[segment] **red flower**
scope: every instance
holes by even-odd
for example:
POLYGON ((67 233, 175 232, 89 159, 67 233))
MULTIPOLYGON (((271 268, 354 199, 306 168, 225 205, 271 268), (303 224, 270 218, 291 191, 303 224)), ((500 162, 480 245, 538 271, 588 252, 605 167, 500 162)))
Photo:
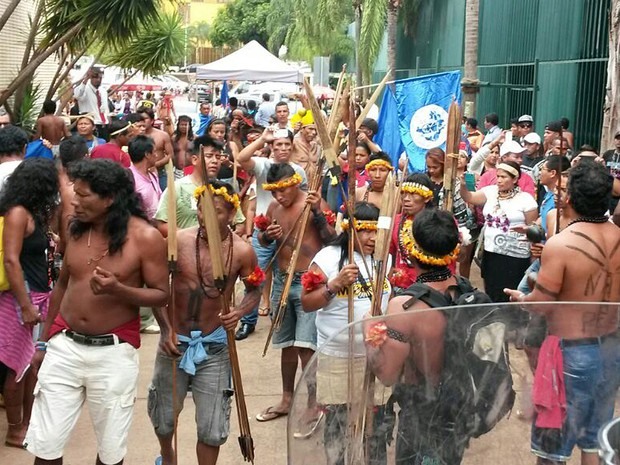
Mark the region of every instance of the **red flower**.
POLYGON ((385 323, 381 321, 373 323, 368 327, 365 338, 365 342, 369 344, 372 348, 377 348, 384 344, 387 339, 387 327, 385 323))
POLYGON ((301 283, 304 289, 309 292, 314 290, 326 282, 325 277, 320 273, 313 271, 308 271, 302 275, 301 279, 301 283))
POLYGON ((254 224, 257 229, 264 232, 271 223, 271 220, 266 216, 264 214, 260 214, 254 218, 254 224))
POLYGON ((324 210, 323 213, 327 221, 327 222, 330 226, 334 226, 336 223, 336 214, 330 210, 324 210))
POLYGON ((244 280, 247 285, 254 287, 258 287, 264 282, 265 278, 265 273, 260 267, 256 266, 253 272, 247 277, 244 280))
POLYGON ((396 269, 392 274, 389 279, 392 286, 397 287, 404 289, 408 288, 413 282, 409 276, 404 270, 400 269, 396 269))

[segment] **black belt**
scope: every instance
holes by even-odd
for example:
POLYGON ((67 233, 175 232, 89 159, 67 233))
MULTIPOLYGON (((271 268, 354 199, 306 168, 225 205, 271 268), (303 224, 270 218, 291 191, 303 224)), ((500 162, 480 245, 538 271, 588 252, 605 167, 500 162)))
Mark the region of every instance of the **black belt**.
POLYGON ((595 337, 576 339, 562 339, 561 345, 565 347, 569 347, 589 345, 598 345, 602 344, 606 340, 617 336, 618 332, 614 332, 606 335, 595 337))
POLYGON ((106 346, 115 345, 117 340, 119 344, 120 343, 125 343, 126 342, 111 334, 105 335, 85 335, 69 330, 65 330, 64 334, 75 342, 82 345, 93 346, 106 346))

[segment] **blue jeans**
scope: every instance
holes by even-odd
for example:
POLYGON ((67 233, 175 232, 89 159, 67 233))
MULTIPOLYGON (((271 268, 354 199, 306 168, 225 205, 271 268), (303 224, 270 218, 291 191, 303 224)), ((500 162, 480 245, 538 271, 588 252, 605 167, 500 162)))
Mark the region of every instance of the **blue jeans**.
POLYGON ((536 259, 528 268, 525 272, 523 277, 519 283, 517 290, 527 295, 531 293, 530 289, 527 282, 529 274, 534 273, 538 273, 540 269, 541 264, 540 259, 536 259))
POLYGON ((566 418, 562 429, 537 428, 533 425, 531 447, 535 455, 554 461, 568 461, 575 445, 585 452, 596 453, 598 448, 597 434, 602 425, 611 420, 613 416, 616 393, 620 384, 620 339, 615 335, 600 341, 581 345, 568 345, 568 342, 561 341, 562 348, 566 397, 567 405, 566 418))
MULTIPOLYGON (((252 245, 255 251, 257 258, 259 267, 264 270, 275 253, 276 249, 276 243, 275 241, 265 247, 259 242, 258 237, 259 230, 255 229, 252 236, 252 245)), ((259 304, 254 308, 250 314, 244 316, 240 320, 242 324, 246 323, 255 326, 258 320, 258 309, 260 305, 260 300, 259 304)))

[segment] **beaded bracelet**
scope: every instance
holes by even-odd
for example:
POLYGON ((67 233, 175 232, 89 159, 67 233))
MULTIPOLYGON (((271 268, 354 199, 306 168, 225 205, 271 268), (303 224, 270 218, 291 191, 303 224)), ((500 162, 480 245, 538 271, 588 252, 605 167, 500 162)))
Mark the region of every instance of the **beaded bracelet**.
POLYGON ((35 350, 37 351, 41 351, 45 352, 47 348, 48 344, 47 342, 43 341, 36 341, 35 344, 35 350))

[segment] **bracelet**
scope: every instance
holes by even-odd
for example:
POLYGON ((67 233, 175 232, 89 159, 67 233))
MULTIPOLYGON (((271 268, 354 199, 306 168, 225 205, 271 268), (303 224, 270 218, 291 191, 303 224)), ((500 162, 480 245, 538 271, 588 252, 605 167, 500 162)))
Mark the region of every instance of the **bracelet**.
POLYGON ((322 229, 327 226, 327 220, 323 212, 319 211, 320 212, 316 212, 313 210, 311 210, 313 214, 313 218, 312 220, 315 225, 318 229, 322 229))
POLYGON ((43 341, 39 341, 35 342, 35 350, 37 351, 41 351, 45 352, 47 348, 48 344, 47 342, 43 341))
POLYGON ((325 286, 324 293, 324 297, 329 301, 336 297, 337 293, 333 291, 328 287, 328 283, 326 281, 325 286))
POLYGON ((272 243, 275 239, 269 238, 266 232, 267 231, 263 231, 262 233, 262 237, 263 241, 264 242, 268 244, 272 243))

